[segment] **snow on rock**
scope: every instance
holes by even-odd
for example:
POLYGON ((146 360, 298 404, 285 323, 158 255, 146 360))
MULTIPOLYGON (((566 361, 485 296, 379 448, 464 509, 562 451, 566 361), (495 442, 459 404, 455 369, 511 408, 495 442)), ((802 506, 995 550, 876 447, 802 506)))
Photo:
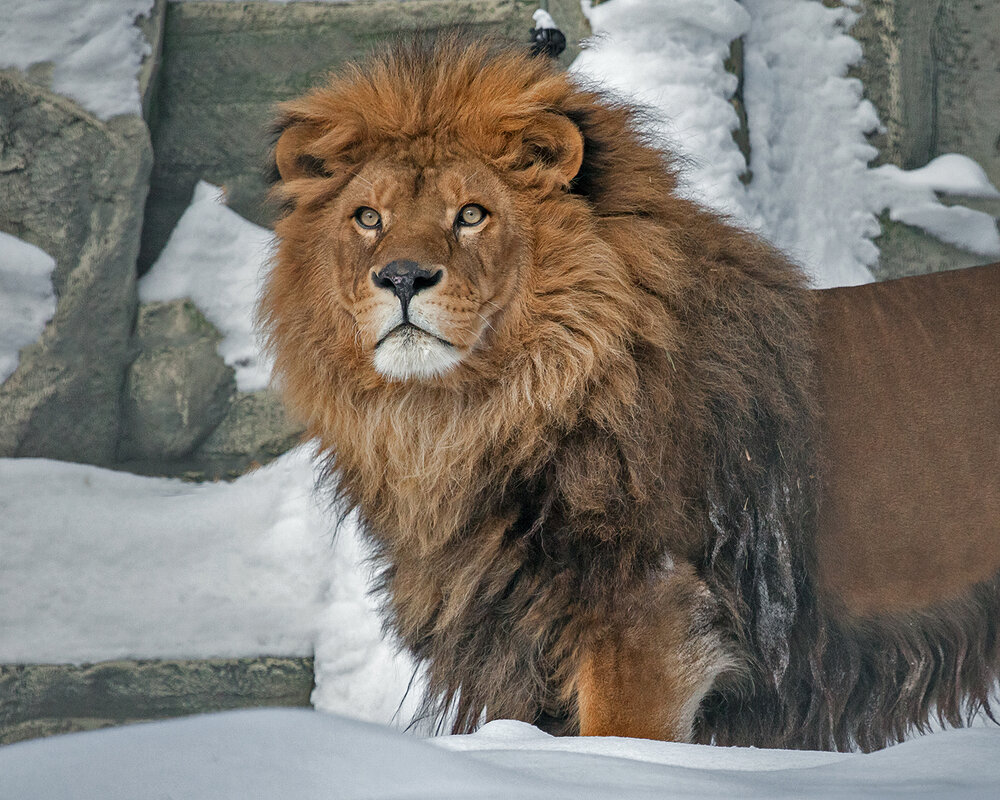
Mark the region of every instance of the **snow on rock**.
POLYGON ((558 26, 550 14, 546 10, 539 8, 533 12, 532 18, 535 24, 535 29, 558 29, 558 26))
POLYGON ((807 0, 634 0, 611 0, 586 10, 596 37, 571 67, 579 77, 605 85, 652 110, 657 121, 651 135, 681 158, 685 194, 763 235, 805 268, 816 288, 870 282, 879 251, 873 240, 881 233, 877 215, 887 208, 892 219, 920 227, 941 239, 989 257, 1000 257, 1000 241, 994 220, 984 212, 942 205, 934 191, 993 198, 995 190, 972 159, 956 155, 941 156, 925 168, 905 173, 894 167, 867 168, 876 152, 864 135, 880 125, 874 105, 864 99, 861 82, 847 76, 848 68, 863 56, 860 44, 848 34, 858 12, 807 0), (752 180, 746 188, 739 180, 747 165, 730 135, 738 123, 730 102, 737 79, 722 68, 732 39, 744 38, 744 104, 749 123, 752 180))
POLYGON ((19 362, 19 350, 39 338, 46 324, 55 313, 56 299, 52 283, 52 274, 56 266, 53 258, 39 248, 0 230, 0 385, 13 373, 19 362))
POLYGON ((889 797, 967 799, 995 797, 1000 780, 1000 730, 979 729, 935 734, 869 755, 727 748, 611 738, 552 738, 522 723, 492 723, 471 736, 422 741, 378 726, 298 709, 264 709, 223 713, 67 735, 0 747, 0 800, 119 800, 150 796, 221 800, 234 798, 334 797, 346 800, 389 797, 435 800, 490 800, 516 797, 525 800, 642 800, 658 798, 854 798, 861 800, 889 797))
POLYGON ((888 209, 890 219, 920 228, 942 240, 983 256, 993 258, 1000 258, 1000 232, 995 219, 987 213, 958 205, 948 206, 942 204, 936 194, 989 199, 1000 199, 1000 193, 976 162, 961 154, 943 154, 919 169, 904 171, 893 165, 884 165, 871 171, 871 206, 877 210, 888 209))
POLYGON ((941 240, 982 256, 993 258, 1000 257, 1000 233, 993 217, 987 213, 961 206, 944 206, 940 202, 928 200, 911 204, 896 203, 889 206, 890 219, 920 228, 941 240))
POLYGON ((747 31, 752 20, 744 7, 735 0, 614 0, 585 9, 596 37, 571 65, 571 72, 585 81, 603 86, 650 109, 655 119, 653 136, 683 160, 682 189, 687 196, 747 224, 754 217, 739 177, 746 169, 746 162, 731 135, 740 122, 730 101, 737 87, 737 78, 724 69, 723 62, 728 55, 730 42, 747 31))
POLYGON ((880 232, 874 213, 866 206, 866 163, 876 154, 863 135, 879 124, 873 106, 862 100, 860 83, 845 78, 847 67, 861 55, 860 45, 844 33, 855 13, 801 0, 707 0, 612 0, 587 10, 596 38, 571 67, 578 75, 602 83, 652 109, 660 122, 652 135, 681 158, 685 194, 765 236, 805 268, 817 287, 872 281, 869 267, 879 254, 871 239, 880 232), (730 101, 738 79, 723 68, 732 39, 744 36, 744 101, 749 120, 752 179, 749 189, 739 180, 748 166, 731 135, 739 123, 730 101))
POLYGON ((304 447, 233 483, 193 484, 171 479, 142 477, 90 466, 39 459, 0 459, 0 612, 0 663, 89 662, 122 658, 192 658, 311 654, 330 580, 334 580, 326 518, 312 496, 313 473, 308 452, 304 447))
POLYGON ((868 161, 877 153, 864 136, 879 125, 875 108, 863 98, 861 82, 845 77, 849 66, 862 58, 861 46, 846 32, 858 15, 847 8, 826 8, 822 3, 799 0, 745 0, 751 20, 744 47, 744 99, 749 122, 752 178, 749 193, 762 218, 766 237, 804 267, 817 287, 861 284, 873 280, 869 267, 877 262, 878 249, 871 240, 880 233, 878 222, 867 202, 868 161))
POLYGON ((902 186, 927 189, 943 194, 977 198, 1000 199, 1000 191, 990 181, 982 167, 969 157, 959 154, 950 153, 938 156, 922 168, 905 171, 894 165, 886 164, 872 170, 874 174, 902 186))
POLYGON ((235 369, 238 390, 253 391, 266 388, 272 364, 259 347, 253 327, 254 307, 263 273, 267 268, 274 241, 272 232, 248 221, 225 205, 224 190, 201 180, 196 186, 191 203, 178 222, 161 254, 148 273, 139 280, 139 299, 144 302, 189 298, 223 335, 218 349, 226 363, 235 369))
POLYGON ((135 24, 136 19, 148 15, 154 4, 152 0, 0 0, 0 68, 13 67, 25 70, 34 65, 49 62, 53 63, 52 90, 71 98, 103 120, 116 115, 141 113, 138 74, 143 58, 150 53, 150 46, 135 24))

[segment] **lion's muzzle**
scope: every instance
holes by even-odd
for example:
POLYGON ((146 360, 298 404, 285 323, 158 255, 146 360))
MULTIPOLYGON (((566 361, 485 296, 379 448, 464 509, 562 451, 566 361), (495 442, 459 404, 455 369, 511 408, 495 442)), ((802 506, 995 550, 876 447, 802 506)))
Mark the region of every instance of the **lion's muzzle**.
POLYGON ((443 270, 438 268, 432 270, 421 267, 417 262, 409 260, 395 260, 390 262, 377 273, 372 273, 373 282, 377 287, 390 290, 400 301, 404 322, 408 317, 407 313, 410 301, 415 294, 438 284, 443 276, 443 270))

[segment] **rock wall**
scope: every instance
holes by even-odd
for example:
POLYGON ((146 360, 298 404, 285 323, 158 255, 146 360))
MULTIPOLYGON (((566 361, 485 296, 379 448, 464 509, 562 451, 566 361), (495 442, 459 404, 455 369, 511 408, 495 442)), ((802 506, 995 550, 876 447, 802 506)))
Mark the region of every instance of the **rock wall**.
MULTIPOLYGON (((969 156, 981 165, 994 185, 1000 186, 1000 13, 995 3, 978 0, 862 0, 862 15, 850 33, 863 44, 864 60, 853 71, 863 83, 866 96, 875 104, 884 128, 870 137, 880 153, 875 163, 891 163, 905 169, 921 167, 940 154, 954 152, 969 156)), ((918 229, 883 218, 883 235, 876 240, 882 255, 874 271, 878 280, 982 264, 984 258, 944 243, 918 229)), ((1000 201, 950 196, 945 202, 963 204, 1000 218, 1000 201)))
POLYGON ((235 658, 194 661, 117 661, 91 665, 0 665, 0 745, 32 738, 215 710, 268 706, 308 706, 313 683, 313 664, 311 658, 235 658))
POLYGON ((115 461, 123 374, 131 356, 131 336, 136 310, 135 267, 152 156, 147 130, 141 119, 121 116, 104 124, 71 102, 10 73, 0 73, 0 228, 41 248, 56 260, 53 283, 58 300, 56 312, 40 340, 22 351, 18 368, 0 387, 0 456, 38 456, 108 465, 115 461))
MULTIPOLYGON (((461 29, 464 36, 490 36, 528 43, 535 0, 359 0, 350 3, 172 2, 157 0, 150 16, 139 21, 151 47, 139 75, 144 118, 121 116, 104 123, 45 87, 52 70, 37 64, 28 76, 0 72, 0 229, 40 247, 56 259, 57 312, 40 341, 22 351, 18 369, 0 388, 0 456, 48 457, 197 480, 234 477, 283 453, 301 439, 302 427, 286 417, 274 392, 235 392, 232 374, 214 351, 219 335, 191 304, 138 307, 135 280, 155 261, 201 178, 225 186, 230 207, 249 219, 267 226, 274 215, 266 202, 267 126, 278 102, 298 95, 343 61, 359 57, 380 41, 421 30, 461 29)), ((554 0, 549 4, 571 41, 563 60, 571 61, 587 28, 577 0, 554 0)))

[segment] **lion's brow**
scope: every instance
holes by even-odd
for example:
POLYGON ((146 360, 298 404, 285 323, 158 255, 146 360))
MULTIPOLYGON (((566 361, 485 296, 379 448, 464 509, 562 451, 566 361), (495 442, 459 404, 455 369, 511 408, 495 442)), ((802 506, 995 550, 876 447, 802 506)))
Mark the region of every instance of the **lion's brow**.
POLYGON ((364 183, 371 188, 374 189, 374 184, 367 179, 361 176, 358 172, 351 173, 352 178, 356 178, 364 183))

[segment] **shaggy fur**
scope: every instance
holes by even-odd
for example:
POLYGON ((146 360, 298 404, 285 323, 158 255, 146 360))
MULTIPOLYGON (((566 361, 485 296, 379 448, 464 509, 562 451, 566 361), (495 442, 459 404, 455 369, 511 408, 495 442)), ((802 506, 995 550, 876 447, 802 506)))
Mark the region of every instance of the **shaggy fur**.
MULTIPOLYGON (((347 509, 356 509, 378 565, 386 625, 427 669, 425 713, 465 733, 489 718, 518 718, 564 734, 579 731, 581 698, 600 682, 606 653, 689 634, 700 647, 679 669, 705 669, 691 675, 689 728, 671 735, 726 744, 827 748, 880 748, 926 720, 934 704, 951 723, 985 700, 987 654, 963 662, 954 649, 931 653, 929 642, 962 640, 995 649, 996 630, 976 634, 963 615, 856 625, 824 613, 814 585, 814 535, 817 504, 815 391, 810 344, 815 300, 799 271, 765 243, 676 195, 671 161, 645 139, 635 110, 575 84, 542 58, 449 42, 429 47, 399 46, 284 107, 278 130, 276 194, 287 211, 276 227, 280 244, 259 310, 288 402, 307 421, 327 460, 327 475, 347 509), (515 276, 496 307, 477 311, 487 325, 458 368, 428 380, 393 381, 378 374, 358 322, 364 308, 342 285, 368 286, 372 267, 340 263, 363 258, 329 230, 342 224, 328 213, 366 165, 403 154, 420 176, 448 163, 475 163, 510 201, 513 222, 494 253, 515 276), (562 125, 568 120, 583 137, 583 162, 568 183, 562 125), (654 597, 666 609, 688 609, 665 628, 649 610, 654 597)), ((998 619, 996 585, 978 587, 967 602, 998 619)))

